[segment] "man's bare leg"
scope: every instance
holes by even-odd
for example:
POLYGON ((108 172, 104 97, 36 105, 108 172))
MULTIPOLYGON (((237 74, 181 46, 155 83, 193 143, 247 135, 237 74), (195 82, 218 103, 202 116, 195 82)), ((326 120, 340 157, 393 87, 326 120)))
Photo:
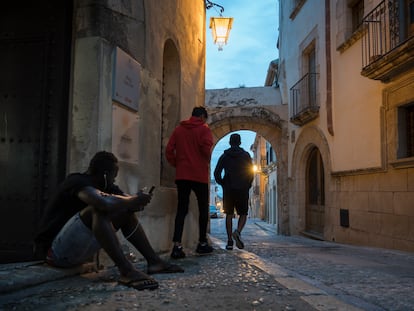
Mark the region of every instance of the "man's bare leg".
POLYGON ((247 219, 247 215, 240 215, 239 217, 237 229, 239 233, 241 233, 246 223, 247 219))
MULTIPOLYGON (((159 256, 154 250, 148 239, 146 234, 142 226, 139 222, 135 214, 127 214, 123 220, 123 224, 121 227, 122 232, 127 239, 143 256, 147 262, 147 269, 148 273, 152 274, 159 273, 166 273, 185 272, 180 266, 170 264, 159 257, 159 256)), ((120 222, 119 216, 116 221, 120 222)))
POLYGON ((226 214, 226 231, 228 239, 228 241, 232 241, 232 226, 233 214, 226 214))
POLYGON ((241 232, 243 229, 246 223, 247 217, 247 215, 239 215, 239 217, 237 229, 233 233, 233 238, 234 238, 236 242, 236 246, 240 249, 242 249, 244 248, 244 244, 241 238, 241 232))
POLYGON ((138 270, 134 266, 126 257, 123 253, 122 249, 114 228, 111 222, 107 216, 95 212, 93 208, 90 206, 81 211, 80 216, 85 225, 91 228, 97 240, 108 255, 114 262, 118 269, 123 280, 153 280, 150 276, 138 270))

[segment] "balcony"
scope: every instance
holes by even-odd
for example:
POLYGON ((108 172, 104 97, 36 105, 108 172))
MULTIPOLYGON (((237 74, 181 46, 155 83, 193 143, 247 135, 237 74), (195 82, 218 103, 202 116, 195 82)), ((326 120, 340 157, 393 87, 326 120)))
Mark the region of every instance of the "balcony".
POLYGON ((391 81, 399 75, 414 70, 414 37, 413 24, 409 22, 410 16, 408 8, 404 4, 401 8, 398 0, 391 1, 383 1, 369 13, 364 17, 363 22, 365 29, 365 34, 362 41, 362 69, 361 74, 366 77, 386 83, 391 81))
POLYGON ((319 106, 316 99, 316 91, 317 73, 308 73, 297 82, 290 90, 291 115, 290 120, 295 125, 301 126, 313 120, 319 116, 319 106))

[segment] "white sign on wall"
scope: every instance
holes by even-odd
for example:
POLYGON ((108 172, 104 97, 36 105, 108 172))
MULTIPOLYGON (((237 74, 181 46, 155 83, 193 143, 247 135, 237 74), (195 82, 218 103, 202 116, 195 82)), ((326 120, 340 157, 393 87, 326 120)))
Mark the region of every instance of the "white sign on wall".
POLYGON ((119 48, 117 47, 115 51, 114 71, 113 96, 113 100, 126 106, 136 111, 138 110, 138 105, 140 86, 140 75, 141 67, 139 63, 129 55, 119 48))
POLYGON ((112 119, 112 151, 119 161, 123 161, 135 164, 138 164, 138 114, 131 111, 116 104, 113 104, 112 119))

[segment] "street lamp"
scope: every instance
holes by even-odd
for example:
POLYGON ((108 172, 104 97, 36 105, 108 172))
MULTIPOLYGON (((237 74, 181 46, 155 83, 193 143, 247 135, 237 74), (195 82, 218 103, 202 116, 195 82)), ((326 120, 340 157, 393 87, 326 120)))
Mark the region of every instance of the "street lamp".
POLYGON ((214 43, 218 45, 218 50, 221 51, 223 50, 223 46, 227 43, 231 28, 232 28, 233 18, 231 17, 223 17, 222 14, 224 11, 224 7, 223 7, 208 0, 205 0, 206 9, 209 9, 215 6, 220 8, 220 17, 210 17, 210 24, 209 28, 212 29, 212 34, 214 43))
POLYGON ((232 26, 233 20, 233 18, 219 16, 221 17, 211 17, 210 20, 210 27, 208 28, 212 29, 212 32, 214 43, 218 45, 218 50, 221 51, 223 50, 223 45, 227 44, 228 39, 230 31, 232 26))

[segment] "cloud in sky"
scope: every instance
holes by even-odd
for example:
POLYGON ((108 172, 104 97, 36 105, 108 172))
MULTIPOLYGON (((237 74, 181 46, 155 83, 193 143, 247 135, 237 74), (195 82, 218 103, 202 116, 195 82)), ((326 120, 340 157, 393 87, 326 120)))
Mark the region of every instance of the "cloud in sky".
MULTIPOLYGON (((223 51, 218 51, 218 47, 212 42, 211 30, 207 26, 206 63, 206 89, 236 88, 241 86, 250 87, 263 86, 267 72, 268 67, 271 61, 278 58, 278 52, 276 46, 278 31, 278 0, 260 0, 256 1, 238 0, 217 0, 214 2, 224 7, 223 17, 234 17, 233 26, 229 37, 228 44, 223 47, 223 51)), ((212 8, 207 11, 207 23, 209 26, 209 19, 213 16, 219 16, 219 9, 212 8)))

